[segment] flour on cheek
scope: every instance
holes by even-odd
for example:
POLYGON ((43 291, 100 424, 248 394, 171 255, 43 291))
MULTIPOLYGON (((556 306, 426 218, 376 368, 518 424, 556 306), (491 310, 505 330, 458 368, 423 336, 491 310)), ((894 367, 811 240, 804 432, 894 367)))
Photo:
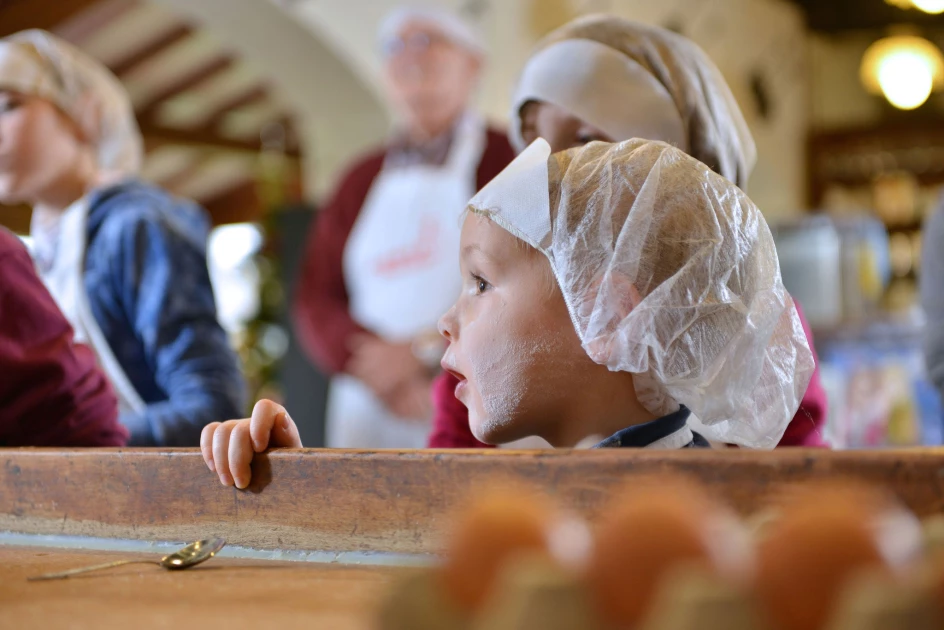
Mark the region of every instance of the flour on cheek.
MULTIPOLYGON (((539 422, 546 419, 546 405, 561 395, 562 375, 569 373, 568 345, 562 335, 573 334, 572 330, 558 330, 542 317, 525 317, 520 308, 512 309, 507 307, 500 310, 490 327, 494 334, 487 347, 481 347, 472 365, 474 378, 481 400, 484 417, 479 419, 478 436, 505 442, 540 432, 539 422)), ((542 309, 544 305, 539 303, 532 308, 542 309)))

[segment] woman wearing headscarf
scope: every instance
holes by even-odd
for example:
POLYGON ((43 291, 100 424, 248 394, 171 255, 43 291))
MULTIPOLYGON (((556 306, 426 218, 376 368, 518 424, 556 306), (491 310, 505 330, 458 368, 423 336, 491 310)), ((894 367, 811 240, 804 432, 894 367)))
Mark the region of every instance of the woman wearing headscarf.
POLYGON ((204 424, 240 415, 245 389, 236 358, 218 321, 206 261, 207 216, 202 209, 136 179, 144 154, 130 99, 117 79, 99 63, 67 43, 44 31, 24 31, 0 40, 0 202, 29 204, 34 208, 31 231, 40 276, 75 330, 76 339, 91 346, 118 397, 121 421, 135 445, 196 445, 204 424))
MULTIPOLYGON (((614 141, 638 138, 664 141, 688 153, 744 190, 756 158, 755 146, 746 123, 720 71, 700 48, 688 39, 669 31, 611 16, 599 15, 582 17, 554 31, 541 42, 523 70, 512 102, 511 140, 519 152, 538 136, 547 140, 555 153, 596 140, 614 141)), ((435 414, 428 446, 436 448, 469 448, 489 446, 476 439, 469 427, 467 410, 455 397, 456 378, 442 373, 434 385, 435 414)), ((780 446, 826 446, 821 433, 825 422, 826 400, 817 367, 795 416, 780 441, 780 446)), ((800 311, 800 319, 812 350, 812 334, 800 311)))

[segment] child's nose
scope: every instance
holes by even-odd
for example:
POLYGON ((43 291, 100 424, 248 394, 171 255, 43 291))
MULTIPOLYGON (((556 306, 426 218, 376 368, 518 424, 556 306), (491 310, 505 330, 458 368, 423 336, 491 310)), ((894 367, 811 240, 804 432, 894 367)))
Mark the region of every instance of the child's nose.
POLYGON ((455 335, 455 306, 453 306, 438 320, 438 330, 441 335, 450 342, 454 341, 455 335))

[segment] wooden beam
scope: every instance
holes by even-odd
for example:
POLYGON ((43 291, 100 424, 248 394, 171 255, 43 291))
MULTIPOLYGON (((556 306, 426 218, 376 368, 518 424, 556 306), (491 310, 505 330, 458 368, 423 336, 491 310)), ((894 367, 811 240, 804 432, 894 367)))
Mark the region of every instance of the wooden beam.
MULTIPOLYGON (((160 146, 171 144, 190 146, 199 146, 230 150, 258 152, 263 148, 260 140, 242 140, 230 138, 220 135, 214 130, 201 129, 189 130, 171 128, 158 125, 146 120, 141 120, 139 123, 147 150, 152 150, 160 146)), ((296 147, 285 152, 290 157, 297 157, 301 154, 296 147)))
POLYGON ((207 200, 200 200, 201 204, 207 210, 211 217, 214 225, 261 221, 265 211, 259 198, 256 181, 247 180, 207 200))
POLYGON ((31 215, 31 208, 25 205, 13 206, 0 205, 0 225, 18 234, 29 234, 31 215))
POLYGON ((266 99, 268 95, 268 91, 265 85, 260 84, 250 88, 240 93, 217 106, 215 110, 205 117, 205 122, 200 126, 208 129, 212 129, 216 128, 226 114, 232 111, 261 101, 266 99))
POLYGON ((105 28, 117 19, 131 10, 141 5, 135 0, 101 0, 100 2, 77 15, 60 24, 54 29, 56 34, 70 42, 78 44, 105 28))
POLYGON ((110 68, 116 76, 121 77, 127 74, 146 60, 160 53, 193 34, 193 29, 185 24, 180 24, 153 40, 145 43, 130 53, 125 57, 111 64, 110 68))
POLYGON ((164 102, 196 86, 217 74, 231 67, 235 62, 232 57, 222 56, 215 58, 184 75, 179 79, 161 90, 138 110, 139 119, 147 120, 153 117, 158 107, 164 102))
POLYGON ((0 5, 0 38, 22 30, 33 28, 52 30, 61 23, 96 4, 100 0, 20 0, 0 5))
POLYGON ((253 463, 253 481, 245 492, 222 486, 207 469, 197 448, 189 449, 0 449, 0 531, 158 541, 199 540, 210 534, 225 537, 230 544, 267 549, 425 553, 437 551, 437 538, 451 513, 471 491, 499 480, 512 481, 553 497, 563 505, 593 522, 615 492, 641 474, 673 473, 694 476, 714 496, 745 516, 770 506, 778 484, 847 478, 889 489, 920 517, 944 513, 944 449, 841 451, 785 449, 768 452, 737 450, 704 450, 656 451, 625 449, 594 451, 434 451, 280 450, 257 456, 253 463))
POLYGON ((196 155, 192 155, 181 161, 181 165, 178 169, 162 179, 154 183, 172 192, 176 192, 183 184, 191 178, 200 166, 206 160, 206 156, 201 153, 197 153, 196 155))
POLYGON ((283 125, 285 132, 285 150, 287 154, 294 154, 300 150, 300 141, 298 132, 295 126, 295 119, 288 115, 284 115, 276 121, 283 125))

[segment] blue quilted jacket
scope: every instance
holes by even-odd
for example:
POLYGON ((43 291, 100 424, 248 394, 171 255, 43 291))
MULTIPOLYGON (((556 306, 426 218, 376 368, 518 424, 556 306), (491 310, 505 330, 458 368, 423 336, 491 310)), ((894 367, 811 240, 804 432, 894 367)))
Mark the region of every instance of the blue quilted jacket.
POLYGON ((131 445, 198 446, 201 429, 208 423, 242 416, 246 390, 238 360, 217 320, 214 296, 207 267, 206 250, 209 222, 204 210, 194 204, 174 197, 162 190, 135 180, 95 192, 90 199, 84 280, 92 311, 117 359, 147 407, 143 414, 123 413, 120 420, 131 431, 131 445))

